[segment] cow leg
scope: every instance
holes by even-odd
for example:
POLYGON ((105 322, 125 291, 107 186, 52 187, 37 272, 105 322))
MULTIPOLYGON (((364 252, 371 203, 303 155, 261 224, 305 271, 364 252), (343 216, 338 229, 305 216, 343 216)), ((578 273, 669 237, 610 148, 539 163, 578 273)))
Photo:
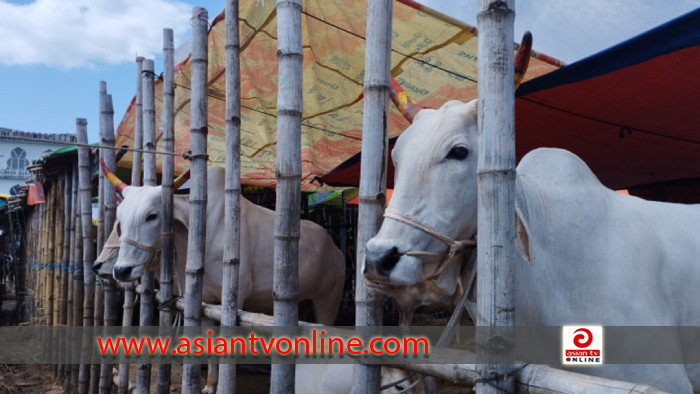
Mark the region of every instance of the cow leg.
POLYGON ((209 363, 207 370, 207 383, 202 392, 204 394, 213 394, 217 392, 218 381, 219 369, 219 364, 209 363))

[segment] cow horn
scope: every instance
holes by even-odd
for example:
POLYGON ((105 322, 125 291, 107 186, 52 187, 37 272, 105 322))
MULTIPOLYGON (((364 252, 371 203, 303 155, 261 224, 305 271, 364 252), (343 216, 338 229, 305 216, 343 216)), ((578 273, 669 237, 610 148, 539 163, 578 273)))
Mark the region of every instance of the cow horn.
POLYGON ((516 53, 514 61, 514 74, 515 78, 514 83, 514 89, 517 89, 523 78, 528 68, 529 62, 531 56, 533 39, 532 34, 528 31, 526 31, 523 36, 521 43, 516 53))
POLYGON ((391 83, 391 89, 390 96, 393 103, 402 114, 409 122, 413 122, 415 115, 424 108, 416 103, 404 90, 396 81, 392 76, 390 81, 391 83))
POLYGON ((122 193, 123 191, 128 185, 122 181, 109 169, 108 169, 103 160, 104 159, 100 157, 99 162, 102 170, 108 180, 114 187, 117 192, 122 193))
POLYGON ((180 188, 190 177, 190 169, 189 169, 184 173, 182 174, 173 181, 173 190, 176 190, 180 188))

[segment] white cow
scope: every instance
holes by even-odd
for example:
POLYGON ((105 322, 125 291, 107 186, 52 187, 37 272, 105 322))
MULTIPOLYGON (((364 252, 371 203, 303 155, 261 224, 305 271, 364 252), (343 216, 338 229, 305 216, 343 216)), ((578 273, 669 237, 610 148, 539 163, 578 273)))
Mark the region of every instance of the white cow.
MULTIPOLYGON (((297 364, 295 368, 295 392, 301 394, 350 394, 354 383, 353 372, 354 364, 297 364)), ((430 393, 435 392, 434 379, 423 379, 419 382, 415 382, 423 376, 395 368, 383 366, 381 370, 381 386, 386 388, 380 392, 384 394, 401 393, 414 383, 417 384, 405 392, 415 394, 430 393)))
MULTIPOLYGON (((700 206, 652 202, 617 193, 603 186, 581 159, 567 151, 556 149, 538 149, 525 156, 517 167, 516 188, 516 246, 519 252, 515 275, 515 325, 552 326, 583 324, 658 326, 700 326, 700 262, 700 206)), ((468 103, 449 102, 437 110, 423 109, 398 140, 392 153, 396 172, 394 193, 388 208, 389 213, 377 235, 367 243, 364 273, 370 284, 381 292, 397 297, 413 288, 423 286, 441 263, 429 253, 445 254, 446 246, 435 234, 454 240, 469 240, 477 232, 477 120, 476 101, 468 103)), ((578 370, 583 373, 646 384, 674 393, 700 392, 700 364, 688 365, 609 365, 578 370)), ((450 262, 432 283, 446 295, 458 293, 458 282, 466 277, 458 275, 458 264, 450 262)), ((688 350, 679 345, 675 350, 684 354, 688 350)))
MULTIPOLYGON (((121 241, 113 271, 116 279, 124 281, 134 280, 140 277, 146 269, 158 272, 160 263, 158 255, 161 245, 160 225, 161 199, 161 187, 144 186, 138 187, 127 186, 123 191, 124 199, 117 211, 121 241)), ((312 222, 302 220, 299 244, 299 301, 308 300, 312 302, 318 322, 329 325, 334 322, 342 295, 345 272, 344 257, 324 228, 312 222)), ((271 314, 273 305, 272 283, 274 251, 273 242, 274 212, 242 198, 240 202, 241 214, 241 230, 239 307, 252 311, 271 314)), ((206 229, 206 251, 203 284, 203 301, 209 303, 220 303, 223 253, 224 179, 224 169, 219 167, 211 167, 208 171, 208 195, 206 229)), ((184 291, 189 217, 188 195, 174 195, 174 239, 176 258, 174 273, 174 289, 176 294, 182 295, 184 291)))

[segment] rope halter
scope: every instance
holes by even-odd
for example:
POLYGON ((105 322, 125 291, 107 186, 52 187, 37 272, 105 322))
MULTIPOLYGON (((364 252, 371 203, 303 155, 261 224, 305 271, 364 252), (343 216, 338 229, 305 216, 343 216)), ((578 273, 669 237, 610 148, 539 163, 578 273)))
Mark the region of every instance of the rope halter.
POLYGON ((140 243, 134 240, 124 237, 120 237, 120 242, 125 242, 137 248, 145 251, 149 253, 149 257, 145 263, 144 262, 144 267, 148 267, 156 258, 159 254, 161 250, 140 243))
POLYGON ((427 258, 434 257, 445 257, 445 260, 449 260, 462 250, 469 247, 476 247, 476 239, 459 240, 455 240, 443 234, 435 227, 422 223, 418 218, 404 213, 394 208, 387 208, 384 213, 384 217, 403 223, 422 231, 430 235, 444 243, 448 248, 447 252, 440 253, 416 250, 407 251, 403 254, 410 256, 427 258))

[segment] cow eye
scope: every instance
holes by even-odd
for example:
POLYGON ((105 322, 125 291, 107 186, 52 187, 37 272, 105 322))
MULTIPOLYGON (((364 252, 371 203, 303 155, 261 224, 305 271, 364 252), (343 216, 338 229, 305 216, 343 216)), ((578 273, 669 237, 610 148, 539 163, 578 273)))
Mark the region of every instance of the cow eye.
POLYGON ((467 158, 469 154, 469 149, 463 146, 456 146, 451 149, 446 157, 446 159, 457 160, 463 160, 467 158))
POLYGON ((156 213, 153 213, 149 214, 146 218, 146 222, 154 220, 157 218, 157 214, 156 213))

